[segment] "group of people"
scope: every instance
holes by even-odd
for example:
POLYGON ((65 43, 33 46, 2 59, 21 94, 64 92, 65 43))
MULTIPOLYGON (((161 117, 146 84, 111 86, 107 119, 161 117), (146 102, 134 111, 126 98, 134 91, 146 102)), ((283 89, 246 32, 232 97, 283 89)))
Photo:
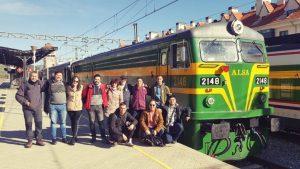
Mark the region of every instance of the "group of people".
POLYGON ((108 144, 123 143, 133 147, 132 137, 138 137, 145 138, 150 135, 161 138, 166 143, 175 143, 183 132, 183 121, 189 121, 190 117, 191 109, 187 107, 182 107, 177 104, 175 95, 171 94, 169 87, 164 84, 162 76, 157 76, 156 82, 154 86, 150 87, 143 83, 143 78, 137 78, 136 83, 134 86, 127 83, 127 76, 121 76, 120 79, 112 79, 109 85, 101 83, 101 76, 98 74, 94 75, 93 81, 89 84, 85 86, 82 85, 79 77, 74 76, 69 84, 64 83, 62 72, 56 71, 52 79, 45 81, 39 80, 38 72, 31 72, 28 81, 21 84, 16 94, 16 99, 22 106, 25 122, 26 133, 28 141, 25 145, 26 149, 32 146, 34 137, 36 140, 36 145, 44 146, 45 144, 42 138, 42 107, 44 98, 44 111, 49 115, 51 122, 51 144, 55 145, 57 142, 57 125, 60 125, 62 137, 62 142, 73 145, 78 141, 78 125, 83 112, 88 112, 90 130, 91 134, 91 143, 96 142, 96 123, 98 124, 102 140, 108 144), (66 121, 68 113, 71 122, 72 138, 67 140, 66 121), (146 103, 147 99, 147 95, 151 96, 151 100, 148 105, 146 103), (35 133, 33 133, 32 127, 33 119, 35 126, 35 133), (43 92, 45 97, 41 97, 43 92))

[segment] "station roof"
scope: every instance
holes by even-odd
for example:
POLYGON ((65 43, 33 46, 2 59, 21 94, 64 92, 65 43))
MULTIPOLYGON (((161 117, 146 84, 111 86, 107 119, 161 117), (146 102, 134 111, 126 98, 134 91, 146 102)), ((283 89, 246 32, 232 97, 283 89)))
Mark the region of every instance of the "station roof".
MULTIPOLYGON (((33 52, 30 50, 24 50, 14 49, 6 47, 1 47, 0 45, 0 64, 8 65, 13 66, 19 67, 23 67, 23 62, 21 58, 25 57, 29 58, 27 61, 27 65, 29 65, 33 63, 32 56, 33 56, 33 52)), ((45 46, 40 48, 36 50, 36 62, 37 62, 52 52, 58 49, 55 47, 51 46, 53 45, 47 44, 45 46)))

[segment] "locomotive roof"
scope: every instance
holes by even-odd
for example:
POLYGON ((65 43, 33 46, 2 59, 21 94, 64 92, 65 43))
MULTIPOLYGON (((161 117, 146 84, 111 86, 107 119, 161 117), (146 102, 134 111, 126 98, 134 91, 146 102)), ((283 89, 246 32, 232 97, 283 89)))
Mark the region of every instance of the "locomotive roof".
POLYGON ((151 40, 146 41, 131 45, 121 48, 114 49, 109 51, 97 54, 90 57, 85 58, 85 59, 74 62, 73 65, 75 65, 93 62, 94 61, 99 60, 105 57, 110 57, 115 56, 122 55, 131 51, 131 52, 135 52, 140 49, 147 48, 155 50, 158 47, 155 45, 174 41, 180 39, 187 39, 192 37, 205 38, 238 38, 263 41, 264 39, 262 35, 254 30, 245 26, 244 25, 244 29, 243 33, 237 36, 230 34, 229 31, 225 31, 223 30, 228 30, 228 23, 224 22, 219 22, 217 23, 213 23, 187 30, 180 31, 170 35, 163 37, 158 38, 151 40))

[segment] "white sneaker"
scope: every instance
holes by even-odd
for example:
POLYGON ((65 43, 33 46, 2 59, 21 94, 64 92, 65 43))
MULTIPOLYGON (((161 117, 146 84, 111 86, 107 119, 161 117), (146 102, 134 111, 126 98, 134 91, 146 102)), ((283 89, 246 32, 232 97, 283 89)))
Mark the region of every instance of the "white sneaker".
POLYGON ((132 139, 128 139, 130 140, 125 144, 128 146, 132 147, 133 146, 132 139))

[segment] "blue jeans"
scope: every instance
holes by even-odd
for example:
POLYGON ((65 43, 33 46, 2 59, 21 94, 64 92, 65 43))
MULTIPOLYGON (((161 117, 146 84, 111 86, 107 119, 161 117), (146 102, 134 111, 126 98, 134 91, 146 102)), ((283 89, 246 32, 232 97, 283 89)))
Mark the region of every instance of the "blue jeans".
POLYGON ((52 139, 56 139, 56 134, 57 127, 58 118, 60 122, 60 127, 62 135, 62 138, 66 139, 66 119, 67 115, 66 104, 54 105, 56 104, 50 104, 50 108, 51 112, 50 111, 51 127, 51 133, 52 139))
POLYGON ((167 129, 165 133, 164 134, 164 139, 166 143, 170 143, 174 141, 177 141, 180 136, 184 130, 184 128, 182 124, 180 123, 174 123, 174 125, 172 126, 167 127, 167 129))

